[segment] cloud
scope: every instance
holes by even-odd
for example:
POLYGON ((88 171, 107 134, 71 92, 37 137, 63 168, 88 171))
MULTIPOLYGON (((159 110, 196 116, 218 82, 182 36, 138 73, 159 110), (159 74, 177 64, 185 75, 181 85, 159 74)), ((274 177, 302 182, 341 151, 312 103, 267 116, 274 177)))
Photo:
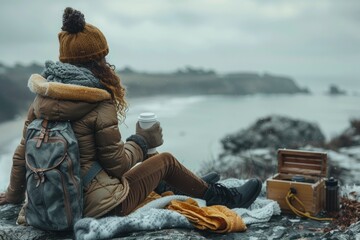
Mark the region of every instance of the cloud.
POLYGON ((350 72, 358 75, 360 70, 356 65, 356 59, 360 57, 360 33, 358 29, 360 18, 360 3, 356 0, 343 2, 319 0, 315 1, 277 1, 193 0, 173 1, 164 0, 142 1, 138 0, 106 1, 89 1, 81 0, 74 2, 67 1, 53 2, 40 0, 31 2, 5 1, 0 11, 1 20, 0 25, 3 32, 0 42, 1 60, 6 63, 37 61, 42 62, 46 59, 57 60, 58 48, 57 35, 61 27, 62 10, 69 5, 82 11, 85 15, 86 21, 99 27, 107 37, 110 47, 109 60, 119 67, 130 65, 137 69, 151 71, 170 70, 187 65, 210 67, 222 71, 248 70, 277 72, 289 74, 297 73, 350 72))

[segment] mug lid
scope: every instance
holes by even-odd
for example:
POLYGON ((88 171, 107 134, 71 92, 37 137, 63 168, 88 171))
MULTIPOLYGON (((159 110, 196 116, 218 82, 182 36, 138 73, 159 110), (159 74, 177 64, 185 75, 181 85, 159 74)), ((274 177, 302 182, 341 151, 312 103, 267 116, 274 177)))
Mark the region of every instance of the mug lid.
POLYGON ((156 117, 155 113, 149 112, 143 112, 145 113, 141 113, 138 118, 140 121, 145 122, 151 122, 157 119, 157 115, 156 117))

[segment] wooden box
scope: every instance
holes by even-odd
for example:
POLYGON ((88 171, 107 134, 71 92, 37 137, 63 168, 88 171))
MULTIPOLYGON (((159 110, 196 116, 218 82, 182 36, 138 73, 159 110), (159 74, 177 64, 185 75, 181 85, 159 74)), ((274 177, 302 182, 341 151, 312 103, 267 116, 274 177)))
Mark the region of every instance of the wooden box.
MULTIPOLYGON (((305 206, 305 210, 314 216, 324 209, 325 201, 325 179, 327 172, 327 154, 322 152, 315 152, 295 150, 285 149, 278 149, 278 173, 267 180, 267 198, 272 199, 278 202, 282 211, 287 212, 291 211, 286 202, 285 198, 291 187, 296 190, 295 196, 299 198, 305 206), (296 180, 300 178, 301 182, 292 180, 296 180)), ((298 203, 295 200, 293 204, 296 208, 301 209, 298 203)))

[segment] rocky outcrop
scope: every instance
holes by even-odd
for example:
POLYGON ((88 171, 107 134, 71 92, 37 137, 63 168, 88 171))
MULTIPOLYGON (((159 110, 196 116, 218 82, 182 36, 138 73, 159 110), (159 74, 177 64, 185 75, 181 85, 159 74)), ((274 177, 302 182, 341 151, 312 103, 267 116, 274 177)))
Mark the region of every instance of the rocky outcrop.
POLYGON ((317 125, 313 123, 276 115, 271 116, 267 116, 258 120, 253 124, 247 128, 226 136, 221 141, 224 150, 220 154, 218 159, 210 163, 205 163, 200 174, 215 170, 221 173, 224 178, 230 177, 245 178, 255 176, 260 177, 264 180, 271 176, 277 172, 277 162, 276 153, 277 149, 282 148, 296 149, 303 148, 309 144, 319 147, 324 146, 325 142, 325 137, 317 125))
POLYGON ((354 119, 350 121, 350 126, 346 129, 340 135, 335 137, 328 142, 327 146, 328 148, 336 150, 342 148, 347 148, 355 146, 360 146, 360 120, 358 119, 354 119))
POLYGON ((199 173, 200 175, 210 171, 218 171, 224 177, 246 178, 256 176, 265 180, 269 177, 277 173, 277 149, 281 148, 296 149, 325 152, 328 154, 328 175, 336 178, 340 180, 341 184, 360 184, 360 143, 360 120, 351 120, 351 126, 347 129, 339 136, 334 138, 326 144, 324 136, 316 124, 280 116, 268 116, 258 120, 248 128, 224 137, 221 141, 223 150, 216 161, 208 162, 204 163, 199 173))
POLYGON ((347 92, 343 90, 338 87, 339 86, 334 85, 330 85, 329 87, 328 94, 331 95, 345 95, 346 93, 347 92))
MULTIPOLYGON (((277 172, 277 166, 276 151, 282 141, 286 143, 286 147, 297 147, 301 149, 327 152, 329 160, 329 174, 340 179, 342 195, 346 196, 351 192, 355 192, 356 201, 360 201, 360 187, 352 184, 360 184, 360 145, 357 140, 360 134, 358 130, 358 121, 352 122, 350 127, 341 134, 352 140, 337 145, 331 150, 327 149, 323 135, 316 125, 307 122, 276 116, 271 116, 261 119, 248 128, 223 139, 227 139, 227 148, 216 161, 204 164, 202 175, 211 170, 219 171, 223 178, 232 177, 245 178, 256 176, 265 179, 277 172), (307 145, 304 136, 317 146, 322 146, 321 148, 307 145), (282 128, 278 125, 282 123, 286 124, 282 128), (292 134, 282 132, 289 130, 292 134), (307 132, 307 127, 313 130, 307 132), (258 137, 251 138, 252 134, 258 137), (269 133, 273 137, 268 137, 269 133)), ((221 234, 185 229, 161 229, 149 232, 131 232, 115 239, 138 239, 225 239, 265 240, 270 239, 328 239, 332 240, 345 239, 360 239, 360 220, 350 226, 342 229, 327 222, 322 222, 299 218, 293 215, 283 214, 279 216, 274 216, 266 223, 248 225, 246 232, 238 233, 221 234)), ((40 231, 31 227, 17 226, 15 222, 20 208, 19 204, 0 206, 0 239, 27 239, 31 240, 73 239, 73 233, 56 233, 40 231)))
POLYGON ((324 145, 325 141, 324 135, 316 124, 304 121, 281 116, 274 115, 261 118, 248 128, 224 137, 221 141, 224 150, 222 155, 237 155, 237 154, 250 149, 267 148, 273 149, 284 148, 291 148, 295 149, 309 145, 319 147, 324 145))
POLYGON ((59 234, 48 232, 43 231, 36 229, 32 227, 24 226, 20 226, 16 225, 16 220, 19 212, 21 208, 21 205, 15 205, 10 204, 6 205, 0 206, 0 240, 30 240, 34 239, 38 240, 53 239, 72 239, 72 234, 67 233, 59 234))
MULTIPOLYGON (((288 215, 284 214, 280 216, 273 216, 269 222, 249 225, 247 231, 239 233, 219 234, 195 230, 183 229, 160 229, 156 231, 146 232, 136 232, 125 234, 113 239, 131 240, 136 239, 143 240, 164 239, 175 240, 192 239, 197 240, 214 239, 219 240, 242 239, 246 240, 291 239, 307 239, 311 240, 320 239, 355 239, 360 236, 360 221, 343 231, 337 230, 329 231, 329 223, 310 220, 301 219, 293 215, 288 215)), ((0 240, 41 240, 74 239, 73 233, 57 233, 40 231, 34 228, 15 225, 17 213, 21 207, 18 205, 8 205, 4 206, 0 206, 0 240)))
MULTIPOLYGON (((252 149, 240 152, 235 155, 222 155, 218 160, 204 163, 199 171, 199 175, 203 174, 210 171, 216 171, 220 173, 223 178, 235 177, 236 178, 242 178, 259 177, 263 180, 265 180, 278 172, 277 165, 277 154, 276 150, 269 148, 262 148, 260 149, 252 149)), ((332 176, 339 180, 340 184, 353 184, 360 185, 360 147, 343 148, 338 151, 330 150, 322 148, 316 148, 309 146, 298 149, 303 150, 325 152, 328 154, 328 176, 332 176)))
MULTIPOLYGON (((328 176, 332 176, 339 179, 343 196, 349 196, 351 191, 354 191, 358 206, 360 198, 360 120, 351 120, 351 126, 338 136, 326 143, 323 135, 318 127, 314 124, 308 122, 277 116, 268 116, 270 117, 261 118, 248 128, 224 137, 221 142, 223 145, 223 150, 217 160, 204 163, 199 174, 203 174, 209 171, 216 171, 220 173, 223 178, 233 177, 238 178, 261 177, 265 183, 267 179, 277 173, 277 148, 288 148, 312 151, 326 152, 328 156, 328 176), (349 186, 352 186, 352 190, 349 190, 349 186)), ((298 219, 298 224, 294 223, 295 219, 290 219, 285 214, 277 220, 277 225, 272 225, 274 218, 268 223, 263 224, 264 229, 272 228, 272 232, 267 232, 268 239, 360 239, 360 221, 358 209, 352 226, 348 227, 343 227, 333 226, 337 222, 327 223, 301 219, 298 219)), ((267 239, 261 237, 257 239, 267 239)))

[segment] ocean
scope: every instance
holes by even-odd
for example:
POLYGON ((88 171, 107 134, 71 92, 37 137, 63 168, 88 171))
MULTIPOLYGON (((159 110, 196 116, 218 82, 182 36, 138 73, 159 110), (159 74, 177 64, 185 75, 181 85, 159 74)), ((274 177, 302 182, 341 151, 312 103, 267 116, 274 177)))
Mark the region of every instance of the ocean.
MULTIPOLYGON (((135 125, 139 114, 143 112, 155 112, 163 128, 164 144, 157 149, 161 152, 170 152, 187 167, 194 171, 199 170, 204 162, 216 159, 221 150, 220 140, 227 135, 248 127, 260 118, 275 114, 308 121, 318 125, 328 140, 339 134, 349 126, 349 119, 360 118, 359 104, 360 100, 360 82, 355 77, 343 81, 344 85, 338 84, 340 88, 345 90, 349 94, 334 96, 327 95, 325 92, 333 80, 329 79, 314 82, 310 80, 299 83, 303 86, 310 86, 312 93, 308 95, 304 94, 288 95, 289 94, 271 95, 227 96, 186 96, 182 97, 176 96, 160 96, 129 99, 129 108, 126 119, 120 126, 121 136, 125 139, 135 132, 135 125)), ((0 124, 0 128, 10 139, 0 138, 0 191, 6 188, 8 184, 12 161, 12 155, 20 139, 22 123, 23 119, 19 118, 11 123, 0 124)))

